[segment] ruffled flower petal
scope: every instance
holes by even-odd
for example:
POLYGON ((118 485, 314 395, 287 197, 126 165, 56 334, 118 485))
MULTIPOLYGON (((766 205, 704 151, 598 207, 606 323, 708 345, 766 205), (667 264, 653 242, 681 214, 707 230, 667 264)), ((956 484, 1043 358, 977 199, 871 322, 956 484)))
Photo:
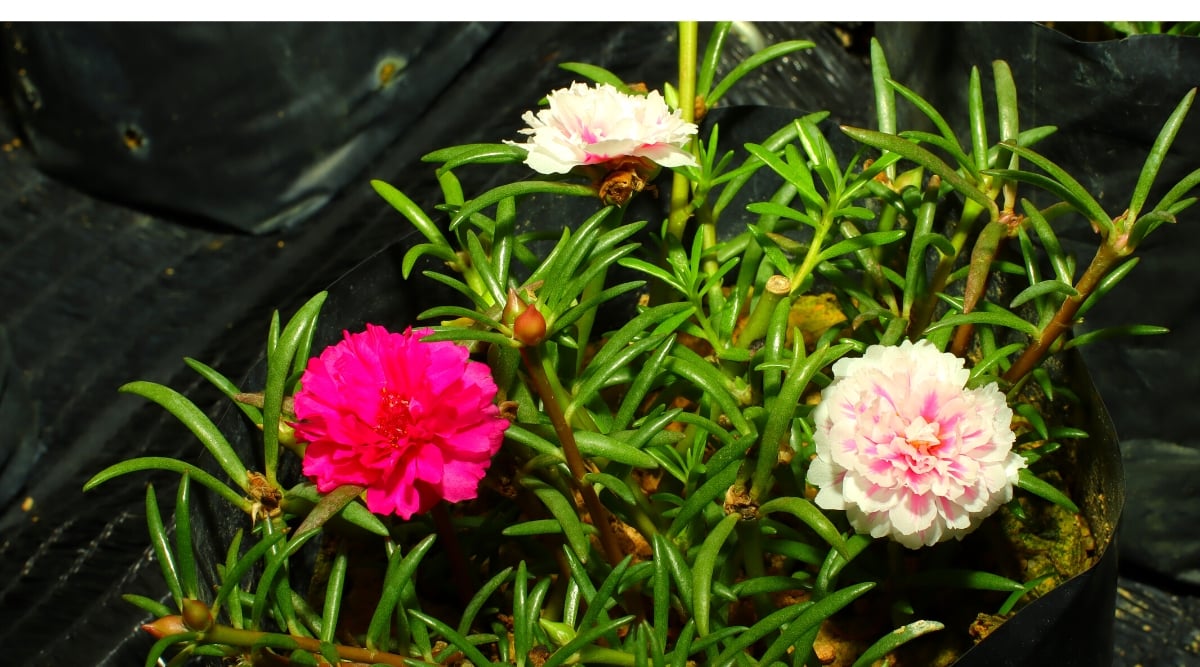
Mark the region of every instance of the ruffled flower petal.
POLYGON ((1011 429, 1012 412, 995 384, 973 389, 965 388, 969 373, 959 357, 938 351, 929 341, 905 342, 898 346, 872 346, 859 358, 843 358, 833 365, 834 378, 814 412, 817 457, 811 462, 807 478, 818 490, 815 501, 821 508, 843 510, 856 532, 891 538, 912 549, 953 538, 960 539, 1011 498, 1025 459, 1011 449, 1016 438, 1011 429))
POLYGON ((508 424, 493 402, 497 390, 487 365, 469 359, 466 349, 452 342, 421 342, 429 330, 390 332, 384 327, 368 324, 362 333, 345 332, 343 340, 310 360, 294 398, 297 436, 308 443, 303 462, 303 473, 311 478, 322 493, 349 483, 366 487, 366 504, 373 513, 398 515, 406 519, 428 510, 441 499, 457 502, 474 498, 481 480, 499 448, 508 424))
POLYGON ((671 111, 660 93, 654 90, 643 96, 625 94, 608 84, 588 85, 576 82, 571 87, 557 90, 547 95, 548 107, 537 112, 528 111, 522 116, 528 127, 519 131, 530 137, 526 143, 505 142, 525 149, 528 154, 524 163, 541 174, 566 173, 579 166, 599 164, 624 157, 639 157, 666 167, 697 166, 696 158, 682 148, 697 131, 697 125, 683 121, 679 111, 671 111))

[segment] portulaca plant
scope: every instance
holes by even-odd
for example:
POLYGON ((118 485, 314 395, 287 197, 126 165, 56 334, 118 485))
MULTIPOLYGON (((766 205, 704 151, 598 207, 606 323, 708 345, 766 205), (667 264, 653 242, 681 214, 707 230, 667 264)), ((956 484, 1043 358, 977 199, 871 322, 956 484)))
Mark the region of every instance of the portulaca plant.
POLYGON ((1127 209, 1113 214, 1033 146, 1055 130, 1018 127, 1016 84, 1003 61, 991 71, 998 107, 993 125, 983 109, 983 75, 972 69, 967 143, 920 94, 891 79, 880 47, 871 47, 879 128, 829 127, 823 113, 800 115, 755 143, 726 147, 720 123, 702 120, 754 66, 813 47, 799 40, 770 46, 718 79, 717 64, 729 24, 714 25, 701 58, 696 24, 680 24, 680 78, 658 92, 587 64, 564 65, 576 78, 494 143, 456 146, 428 154, 445 201, 428 212, 386 182, 373 186, 424 238, 405 254, 406 294, 439 295, 415 321, 374 323, 311 355, 323 293, 269 331, 263 384, 244 389, 198 361, 188 362, 227 394, 262 435, 251 460, 182 395, 144 382, 124 388, 162 404, 188 423, 215 459, 218 475, 183 461, 134 458, 99 473, 86 487, 135 471, 161 467, 182 473, 172 541, 152 488, 146 499, 151 531, 171 600, 128 596, 156 619, 144 626, 157 640, 146 663, 214 655, 252 664, 692 665, 854 664, 930 664, 932 651, 968 647, 967 624, 939 602, 958 595, 997 623, 1078 569, 1009 568, 987 555, 999 544, 1016 551, 1024 523, 1050 516, 1083 521, 1066 485, 1072 450, 1087 446, 1087 432, 1062 418, 1074 394, 1054 355, 1113 333, 1156 334, 1160 328, 1136 325, 1070 338, 1071 326, 1133 267, 1138 243, 1193 204, 1199 169, 1148 208, 1148 192, 1196 92, 1188 92, 1150 150, 1127 209), (195 553, 189 486, 197 481, 246 522, 206 570, 195 553), (1084 267, 1062 250, 1054 226, 1080 216, 1095 228, 1096 252, 1084 267), (499 166, 519 175, 513 182, 467 196, 457 173, 499 166), (900 103, 916 107, 937 131, 898 131, 895 111, 900 103), (736 208, 733 201, 752 178, 772 185, 771 197, 736 208), (857 141, 856 153, 839 155, 827 137, 839 131, 857 141), (288 477, 280 455, 297 457, 300 472, 288 477))

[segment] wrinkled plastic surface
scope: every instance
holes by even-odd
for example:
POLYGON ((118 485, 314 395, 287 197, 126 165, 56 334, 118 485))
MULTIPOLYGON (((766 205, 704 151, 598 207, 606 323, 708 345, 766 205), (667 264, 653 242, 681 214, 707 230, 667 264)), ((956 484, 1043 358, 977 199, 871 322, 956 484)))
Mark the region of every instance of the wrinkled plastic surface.
POLYGON ((135 22, 104 24, 22 24, 8 27, 4 73, 25 134, 42 169, 91 194, 173 216, 215 222, 246 231, 263 232, 309 218, 432 106, 498 26, 473 23, 284 23, 280 24, 226 23, 174 24, 135 22))

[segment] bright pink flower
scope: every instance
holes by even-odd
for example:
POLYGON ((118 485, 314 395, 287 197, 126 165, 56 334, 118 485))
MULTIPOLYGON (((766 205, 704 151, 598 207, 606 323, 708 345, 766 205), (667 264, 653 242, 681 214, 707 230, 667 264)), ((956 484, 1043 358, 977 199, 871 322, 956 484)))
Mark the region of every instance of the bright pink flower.
POLYGON ((901 346, 871 346, 861 358, 845 358, 833 364, 834 380, 824 391, 814 414, 817 457, 809 466, 808 481, 819 488, 815 503, 825 509, 844 509, 854 530, 877 537, 888 536, 912 549, 969 534, 982 520, 1012 498, 1012 489, 1026 461, 1012 450, 1015 437, 1011 429, 1012 412, 995 383, 973 389, 964 388, 969 375, 961 359, 924 340, 914 344, 906 340, 901 346))
POLYGON ((469 360, 467 349, 452 342, 420 342, 430 329, 393 333, 380 326, 368 324, 364 333, 344 333, 344 340, 310 360, 295 397, 296 436, 308 442, 303 461, 304 474, 314 479, 321 493, 349 483, 366 487, 366 505, 372 512, 407 517, 427 511, 442 498, 453 503, 476 497, 478 484, 499 448, 508 424, 493 401, 497 390, 488 365, 469 360))

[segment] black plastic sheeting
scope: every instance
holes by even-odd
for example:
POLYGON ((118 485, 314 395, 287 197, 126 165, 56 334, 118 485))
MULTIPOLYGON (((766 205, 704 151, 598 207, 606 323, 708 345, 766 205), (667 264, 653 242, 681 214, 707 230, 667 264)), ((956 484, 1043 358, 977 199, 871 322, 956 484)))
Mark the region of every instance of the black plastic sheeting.
POLYGON ((165 215, 211 220, 242 230, 262 232, 299 222, 315 212, 362 171, 367 163, 417 121, 495 31, 496 26, 477 24, 255 24, 72 23, 19 25, 10 28, 10 84, 22 134, 28 140, 39 168, 92 194, 161 211, 165 215))
MULTIPOLYGON (((146 85, 146 62, 117 66, 138 44, 112 48, 113 26, 5 25, 0 60, 9 89, 0 123, 0 320, 11 354, 0 344, 0 495, 9 497, 0 514, 0 656, 15 665, 141 665, 151 640, 137 629, 144 616, 118 598, 121 593, 162 594, 157 567, 150 558, 142 508, 146 482, 173 489, 172 475, 132 475, 84 496, 82 482, 109 463, 135 455, 165 455, 198 462, 206 456, 192 436, 155 406, 115 392, 122 382, 143 378, 178 388, 211 414, 219 413, 220 398, 180 362, 188 354, 236 378, 257 359, 273 308, 285 314, 400 234, 403 222, 366 185, 370 177, 392 181, 424 205, 434 200, 435 186, 420 154, 451 144, 519 137, 520 115, 547 92, 573 80, 556 62, 589 61, 655 87, 675 78, 672 24, 391 25, 371 39, 345 37, 361 27, 258 26, 237 38, 233 26, 162 26, 143 35, 141 49, 163 48, 161 87, 146 85), (185 35, 202 44, 228 46, 225 66, 177 68, 190 54, 165 47, 185 35), (289 89, 313 123, 270 115, 255 126, 244 112, 257 99, 286 104, 289 89), (204 121, 171 125, 166 91, 193 117, 220 111, 241 119, 217 133, 204 121), (388 54, 408 59, 392 90, 368 95, 388 54), (349 98, 367 100, 355 122, 320 123, 349 98), (188 85, 234 83, 231 94, 189 96, 188 85), (98 48, 90 60, 64 59, 57 49, 98 48), (36 120, 30 90, 59 120, 36 120), (295 183, 304 173, 324 175, 301 197, 295 183), (140 83, 114 99, 112 82, 136 79, 140 83), (65 85, 62 72, 92 72, 65 85), (350 145, 336 169, 330 156, 350 145), (186 145, 204 150, 191 162, 186 145)), ((1183 224, 1158 230, 1142 248, 1146 261, 1087 320, 1090 328, 1128 318, 1172 327, 1171 336, 1098 344, 1084 351, 1123 443, 1129 490, 1120 556, 1165 589, 1126 579, 1118 605, 1116 664, 1177 665, 1195 659, 1197 604, 1186 586, 1199 566, 1200 454, 1190 402, 1200 379, 1188 342, 1195 340, 1197 281, 1192 271, 1200 245, 1187 213, 1183 224), (1120 621, 1122 608, 1133 616, 1164 609, 1153 636, 1120 621)), ((966 113, 956 96, 972 62, 985 70, 996 56, 1010 60, 1023 104, 1022 125, 1056 121, 1071 140, 1048 139, 1041 148, 1066 165, 1084 164, 1084 183, 1095 179, 1107 210, 1118 213, 1132 187, 1131 172, 1110 166, 1139 165, 1160 124, 1189 87, 1200 83, 1200 41, 1147 37, 1102 44, 1079 44, 1042 27, 1020 24, 873 25, 888 52, 895 78, 935 101, 952 120, 966 113), (1062 122, 1071 117, 1091 132, 1085 140, 1062 122)), ((832 111, 835 121, 871 125, 869 76, 862 37, 873 26, 758 23, 741 26, 728 45, 739 55, 781 38, 811 38, 819 47, 777 63, 734 88, 726 101, 832 111)), ((1167 169, 1185 171, 1196 164, 1198 118, 1191 117, 1167 169)))

